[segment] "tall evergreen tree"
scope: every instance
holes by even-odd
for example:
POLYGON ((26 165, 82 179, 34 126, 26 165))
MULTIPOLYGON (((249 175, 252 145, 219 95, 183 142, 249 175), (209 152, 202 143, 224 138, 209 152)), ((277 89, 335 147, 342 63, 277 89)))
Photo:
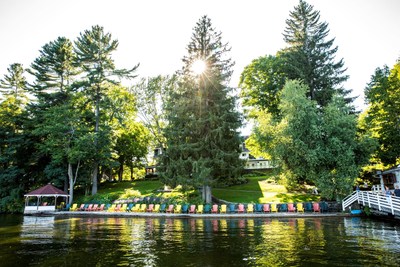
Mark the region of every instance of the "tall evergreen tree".
POLYGON ((116 68, 111 55, 118 48, 118 41, 112 38, 111 33, 105 33, 103 27, 96 25, 89 30, 85 30, 78 38, 75 42, 75 50, 77 57, 77 62, 83 74, 83 78, 74 85, 86 94, 88 99, 93 106, 94 114, 94 144, 96 151, 93 166, 92 181, 92 195, 97 194, 98 182, 97 184, 99 167, 103 155, 109 152, 102 153, 103 149, 107 150, 109 139, 107 131, 107 127, 102 119, 101 109, 101 105, 106 97, 106 93, 110 89, 112 84, 119 84, 114 78, 133 78, 132 73, 137 69, 138 65, 129 70, 116 68))
POLYGON ((34 61, 31 65, 31 67, 28 71, 35 77, 34 83, 31 85, 32 91, 38 98, 43 97, 50 101, 50 95, 59 93, 65 96, 71 88, 70 86, 75 76, 78 74, 77 69, 74 65, 76 56, 73 50, 73 45, 71 41, 64 37, 59 37, 54 41, 52 41, 44 45, 40 51, 40 55, 34 61))
POLYGON ((289 80, 302 80, 304 84, 308 87, 307 95, 311 100, 315 100, 320 108, 326 106, 335 94, 342 95, 345 99, 346 103, 351 105, 353 98, 349 97, 350 90, 346 90, 341 85, 349 78, 345 73, 344 63, 343 59, 336 62, 335 57, 338 47, 333 47, 334 39, 326 40, 329 34, 328 23, 324 22, 320 22, 320 13, 304 1, 300 0, 298 5, 290 12, 289 17, 286 21, 286 27, 283 34, 284 40, 287 44, 287 48, 281 50, 274 56, 264 56, 254 60, 244 69, 241 75, 239 85, 242 89, 241 96, 243 99, 243 104, 249 111, 250 116, 252 110, 258 111, 260 109, 270 113, 279 119, 280 114, 279 105, 281 93, 285 82, 289 80))
POLYGON ((227 84, 231 74, 232 60, 226 56, 230 49, 227 44, 222 43, 221 33, 216 31, 212 26, 210 18, 203 16, 196 24, 193 30, 192 38, 187 47, 188 54, 183 58, 184 65, 179 74, 178 88, 172 92, 166 105, 167 118, 168 122, 165 133, 167 141, 167 147, 162 159, 161 176, 168 185, 181 185, 185 187, 202 187, 203 198, 207 203, 211 202, 211 187, 216 183, 230 183, 238 177, 242 166, 239 156, 240 137, 237 130, 241 125, 241 115, 237 112, 235 103, 236 98, 232 96, 232 90, 227 84), (195 67, 203 68, 195 70, 195 67))
POLYGON ((5 95, 12 95, 17 98, 17 97, 24 96, 25 94, 27 83, 24 73, 23 65, 19 63, 13 63, 15 64, 11 64, 9 68, 7 68, 8 74, 4 74, 4 79, 0 79, 0 92, 4 94, 5 95))
MULTIPOLYGON (((344 75, 345 70, 343 58, 335 63, 335 57, 338 47, 332 47, 334 39, 326 40, 329 33, 327 22, 320 22, 320 12, 315 10, 313 6, 302 0, 300 0, 298 5, 290 13, 290 18, 285 21, 287 25, 283 35, 284 41, 288 44, 288 48, 283 51, 283 56, 286 60, 287 73, 289 79, 300 79, 309 87, 308 95, 312 100, 316 100, 319 106, 323 107, 327 105, 336 92, 344 96, 348 95, 349 91, 342 88, 340 85, 348 79, 348 75, 344 75)), ((348 98, 346 102, 351 102, 352 98, 348 98)))
POLYGON ((64 190, 68 190, 68 184, 74 180, 68 179, 67 168, 73 163, 68 161, 66 150, 60 147, 57 149, 53 146, 54 140, 57 136, 66 136, 63 127, 53 127, 57 124, 64 124, 67 128, 69 124, 64 118, 76 118, 77 113, 73 106, 73 93, 71 89, 71 85, 78 72, 75 66, 75 55, 72 42, 68 39, 64 37, 58 37, 57 39, 45 44, 39 52, 39 56, 35 59, 27 71, 34 76, 34 80, 29 86, 30 92, 36 97, 36 101, 30 103, 28 110, 30 114, 31 120, 27 126, 32 132, 35 139, 37 150, 32 156, 34 164, 38 171, 44 173, 47 180, 42 182, 52 181, 59 185, 64 184, 64 190))

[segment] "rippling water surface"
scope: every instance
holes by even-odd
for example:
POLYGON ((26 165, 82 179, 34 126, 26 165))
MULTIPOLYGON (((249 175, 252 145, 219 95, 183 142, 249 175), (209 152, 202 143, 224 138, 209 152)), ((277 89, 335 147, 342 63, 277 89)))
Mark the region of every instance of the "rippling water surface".
POLYGON ((395 266, 400 266, 400 225, 392 223, 377 221, 361 218, 315 218, 213 219, 137 218, 79 218, 0 215, 0 266, 219 266, 395 266))

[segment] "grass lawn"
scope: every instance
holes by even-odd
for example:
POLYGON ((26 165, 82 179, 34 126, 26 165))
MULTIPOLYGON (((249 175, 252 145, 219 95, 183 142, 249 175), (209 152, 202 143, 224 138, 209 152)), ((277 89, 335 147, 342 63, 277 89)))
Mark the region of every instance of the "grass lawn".
POLYGON ((242 203, 262 203, 277 202, 275 203, 302 202, 315 201, 319 200, 319 196, 301 192, 288 192, 284 186, 277 184, 271 179, 266 176, 260 177, 249 177, 247 184, 240 185, 224 188, 213 188, 212 192, 215 197, 231 202, 242 203))
MULTIPOLYGON (((248 177, 248 183, 224 188, 213 188, 212 193, 216 198, 227 201, 237 203, 267 203, 274 202, 278 203, 319 201, 319 196, 301 192, 288 192, 284 186, 277 184, 269 176, 262 176, 260 177, 248 177)), ((157 190, 162 189, 164 185, 158 180, 140 180, 138 181, 108 182, 100 184, 98 192, 95 196, 87 196, 76 194, 74 202, 81 203, 97 202, 108 203, 118 199, 124 199, 138 197, 143 197, 151 195, 166 198, 175 198, 183 200, 185 196, 177 190, 170 192, 158 192, 157 190)))
POLYGON ((142 197, 154 194, 156 194, 156 190, 163 188, 163 184, 158 180, 140 180, 136 181, 110 182, 100 183, 97 194, 94 196, 86 196, 77 194, 75 198, 74 197, 74 202, 84 203, 88 203, 92 201, 109 202, 118 199, 138 197, 142 197))

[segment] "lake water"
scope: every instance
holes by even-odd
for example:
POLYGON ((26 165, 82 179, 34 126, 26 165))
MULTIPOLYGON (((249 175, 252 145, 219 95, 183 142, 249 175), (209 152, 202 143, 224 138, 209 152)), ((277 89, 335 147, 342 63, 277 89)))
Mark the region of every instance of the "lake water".
POLYGON ((392 222, 385 222, 357 217, 310 218, 215 219, 140 218, 99 218, 43 217, 8 215, 0 215, 0 266, 176 266, 346 266, 400 266, 400 225, 392 222))

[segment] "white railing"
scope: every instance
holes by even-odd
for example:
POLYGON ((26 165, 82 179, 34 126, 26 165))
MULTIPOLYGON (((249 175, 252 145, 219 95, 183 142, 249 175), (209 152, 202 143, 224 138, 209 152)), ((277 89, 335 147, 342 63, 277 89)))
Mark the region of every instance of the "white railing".
POLYGON ((358 200, 358 196, 356 191, 355 190, 352 194, 343 199, 342 203, 342 207, 343 211, 352 204, 356 201, 358 200))
POLYGON ((378 210, 384 212, 390 213, 393 215, 400 215, 400 198, 395 196, 387 196, 383 194, 369 191, 357 191, 354 192, 343 200, 342 205, 343 211, 349 206, 356 201, 364 206, 368 206, 372 209, 378 210))

